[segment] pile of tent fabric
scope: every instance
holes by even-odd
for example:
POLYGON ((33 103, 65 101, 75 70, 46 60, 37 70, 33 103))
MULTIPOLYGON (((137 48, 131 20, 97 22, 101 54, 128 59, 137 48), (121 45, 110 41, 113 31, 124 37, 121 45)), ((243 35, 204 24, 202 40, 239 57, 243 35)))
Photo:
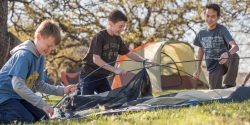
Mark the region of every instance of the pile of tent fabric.
POLYGON ((112 90, 106 93, 99 94, 93 95, 79 95, 69 96, 65 98, 57 109, 54 115, 54 118, 62 118, 60 119, 69 118, 80 118, 87 117, 93 114, 98 115, 121 114, 122 112, 126 112, 148 110, 146 111, 167 108, 173 108, 193 105, 202 104, 215 101, 222 102, 237 102, 246 100, 250 98, 250 86, 241 87, 243 86, 234 87, 227 89, 203 90, 196 90, 192 91, 175 93, 171 94, 163 95, 156 97, 152 97, 152 89, 149 77, 146 69, 142 69, 139 73, 137 73, 133 79, 126 85, 122 87, 112 90))

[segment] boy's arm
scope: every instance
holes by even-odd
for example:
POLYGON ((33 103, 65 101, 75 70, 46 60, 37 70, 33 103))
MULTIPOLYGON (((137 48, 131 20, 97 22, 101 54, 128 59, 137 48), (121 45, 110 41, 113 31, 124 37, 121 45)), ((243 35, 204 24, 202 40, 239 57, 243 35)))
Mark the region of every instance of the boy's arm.
MULTIPOLYGON (((146 60, 146 59, 137 54, 133 52, 129 52, 127 55, 129 58, 135 61, 141 62, 145 60, 146 60)), ((160 65, 151 60, 147 60, 146 62, 152 64, 150 65, 155 66, 160 65)))
POLYGON ((196 64, 196 70, 193 75, 194 80, 195 79, 199 79, 199 77, 201 70, 201 65, 204 53, 203 48, 201 47, 199 47, 198 51, 197 60, 198 60, 196 64))
POLYGON ((136 61, 140 62, 146 60, 144 58, 133 52, 129 52, 127 55, 129 58, 135 61, 136 61))
POLYGON ((227 56, 229 56, 237 52, 238 50, 239 52, 239 48, 237 44, 234 39, 233 39, 231 34, 226 27, 223 27, 222 32, 223 38, 231 47, 231 49, 230 49, 228 54, 231 54, 227 56))
POLYGON ((121 70, 123 69, 116 68, 110 65, 103 60, 99 55, 93 54, 93 62, 100 67, 101 67, 116 74, 123 74, 127 71, 121 70))
POLYGON ((42 100, 42 98, 36 95, 31 89, 27 88, 25 84, 25 80, 19 77, 15 76, 13 76, 12 79, 12 85, 15 92, 24 99, 33 105, 39 107, 37 108, 43 109, 45 107, 49 107, 49 106, 46 102, 42 100))
POLYGON ((229 44, 231 47, 231 49, 229 51, 230 55, 229 56, 237 52, 238 50, 239 52, 239 48, 236 42, 234 41, 230 41, 229 44))
POLYGON ((64 91, 65 87, 59 86, 57 86, 51 85, 42 80, 43 81, 37 81, 37 83, 35 83, 35 88, 37 91, 52 95, 62 96, 64 95, 64 91))
POLYGON ((230 55, 235 54, 239 49, 238 45, 236 43, 232 37, 232 36, 229 31, 228 31, 226 27, 223 27, 222 32, 223 37, 224 41, 228 43, 231 47, 231 49, 226 52, 222 53, 220 59, 219 63, 222 64, 226 63, 228 59, 226 58, 230 58, 230 55))
POLYGON ((201 65, 204 53, 203 48, 199 47, 198 49, 198 53, 197 57, 198 61, 197 63, 196 70, 201 68, 201 65))
POLYGON ((222 64, 227 63, 225 62, 229 59, 226 58, 230 58, 230 55, 235 54, 239 49, 239 48, 235 41, 233 40, 229 42, 230 47, 231 45, 231 50, 230 48, 229 52, 225 52, 221 54, 223 55, 221 55, 219 63, 222 64))

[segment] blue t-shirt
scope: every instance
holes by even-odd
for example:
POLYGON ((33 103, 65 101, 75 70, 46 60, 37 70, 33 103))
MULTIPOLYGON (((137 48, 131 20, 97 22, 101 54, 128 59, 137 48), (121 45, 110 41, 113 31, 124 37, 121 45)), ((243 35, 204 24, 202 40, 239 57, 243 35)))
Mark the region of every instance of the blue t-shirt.
POLYGON ((31 51, 22 49, 24 50, 19 50, 12 55, 12 56, 5 64, 0 71, 0 103, 2 103, 7 100, 13 98, 18 99, 22 99, 13 89, 11 81, 13 75, 21 78, 25 80, 25 83, 28 88, 32 89, 32 88, 34 84, 37 80, 42 80, 43 76, 44 62, 44 57, 42 56, 38 56, 34 55, 31 51))
POLYGON ((227 28, 222 25, 218 24, 217 24, 216 28, 211 30, 206 29, 202 30, 200 30, 194 41, 194 45, 201 47, 204 49, 205 56, 207 68, 209 72, 213 72, 219 64, 219 61, 214 58, 220 58, 221 54, 225 52, 229 51, 229 42, 232 41, 233 41, 233 39, 227 28))

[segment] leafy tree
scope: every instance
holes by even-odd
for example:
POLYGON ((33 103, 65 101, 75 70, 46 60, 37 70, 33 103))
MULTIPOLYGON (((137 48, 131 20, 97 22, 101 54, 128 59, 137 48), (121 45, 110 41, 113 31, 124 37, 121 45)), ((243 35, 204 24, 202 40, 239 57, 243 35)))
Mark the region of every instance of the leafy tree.
MULTIPOLYGON (((175 40, 186 41, 185 35, 195 34, 204 23, 202 18, 203 8, 206 3, 200 0, 199 1, 183 0, 178 1, 174 0, 123 0, 114 0, 109 2, 101 0, 86 1, 76 0, 48 0, 44 1, 24 0, 14 1, 14 0, 9 2, 9 29, 23 41, 28 38, 32 39, 35 28, 41 21, 47 18, 52 18, 58 22, 63 32, 63 41, 51 55, 47 57, 46 65, 50 76, 55 78, 55 81, 59 80, 60 72, 67 69, 76 68, 81 64, 81 60, 85 54, 90 41, 95 33, 105 28, 105 24, 107 23, 107 17, 110 11, 114 9, 122 10, 128 17, 128 21, 125 32, 122 35, 125 42, 139 45, 149 41, 161 41, 175 40)), ((223 15, 220 21, 230 27, 237 25, 233 30, 236 32, 248 33, 249 35, 250 29, 249 22, 250 18, 249 1, 237 1, 233 0, 223 1, 215 1, 222 6, 223 15)), ((6 0, 0 2, 5 4, 4 11, 0 11, 0 13, 6 12, 6 0)), ((6 24, 7 17, 4 19, 6 24)), ((1 40, 1 49, 3 43, 1 40)), ((1 32, 7 30, 1 30, 1 32)))

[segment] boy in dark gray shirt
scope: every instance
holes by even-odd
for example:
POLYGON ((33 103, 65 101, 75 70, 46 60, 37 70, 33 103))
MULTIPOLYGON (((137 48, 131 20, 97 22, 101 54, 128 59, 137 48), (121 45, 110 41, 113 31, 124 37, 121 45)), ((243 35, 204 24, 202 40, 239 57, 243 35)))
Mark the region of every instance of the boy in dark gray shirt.
MULTIPOLYGON (((226 88, 235 86, 236 85, 235 81, 237 76, 239 61, 239 56, 235 53, 239 50, 238 46, 225 26, 222 25, 217 23, 218 19, 219 21, 220 13, 220 9, 219 5, 215 4, 208 4, 207 6, 206 4, 205 17, 205 21, 207 25, 207 29, 200 30, 194 41, 194 45, 198 46, 199 47, 198 52, 198 60, 202 60, 204 52, 206 61, 207 69, 209 73, 209 79, 210 89, 218 89, 222 88, 222 83, 223 75, 226 74, 224 81, 225 86, 226 88)), ((194 79, 198 79, 200 74, 201 68, 201 61, 198 61, 195 73, 193 75, 194 79)))

